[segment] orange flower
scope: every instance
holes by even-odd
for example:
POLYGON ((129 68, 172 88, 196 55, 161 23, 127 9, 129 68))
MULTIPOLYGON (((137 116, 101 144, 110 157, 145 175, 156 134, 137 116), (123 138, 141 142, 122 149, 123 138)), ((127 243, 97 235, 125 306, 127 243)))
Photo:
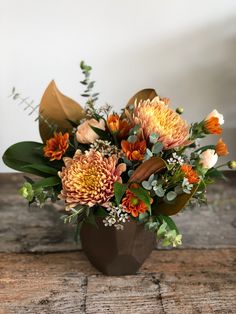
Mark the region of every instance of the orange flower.
POLYGON ((118 114, 112 114, 108 116, 107 123, 108 126, 111 131, 114 132, 114 133, 119 131, 120 118, 118 114))
POLYGON ((44 156, 50 158, 50 161, 56 160, 60 160, 64 154, 67 150, 69 146, 69 133, 65 133, 64 135, 60 132, 58 133, 54 132, 54 136, 48 140, 47 139, 46 144, 43 149, 44 151, 44 156))
POLYGON ((139 103, 135 103, 133 114, 132 118, 135 124, 141 125, 145 138, 148 139, 151 134, 154 133, 159 134, 159 140, 163 145, 165 150, 170 149, 175 147, 184 146, 189 144, 188 140, 189 136, 189 127, 187 123, 181 116, 166 105, 167 99, 161 100, 158 96, 151 100, 141 100, 139 103))
POLYGON ((220 127, 219 118, 217 117, 210 117, 210 118, 204 121, 204 128, 207 133, 214 134, 221 134, 222 132, 222 128, 220 127))
MULTIPOLYGON (((140 213, 145 213, 148 209, 147 205, 142 201, 133 193, 129 190, 127 190, 126 193, 125 197, 123 198, 122 203, 123 207, 126 212, 131 214, 133 217, 137 217, 140 213)), ((132 188, 136 188, 139 186, 136 184, 132 184, 131 186, 132 188)))
POLYGON ((229 154, 228 148, 226 144, 225 144, 222 139, 223 138, 219 139, 216 145, 215 150, 218 156, 227 156, 225 155, 229 154))
POLYGON ((146 142, 145 140, 141 141, 137 141, 134 143, 129 142, 125 140, 124 139, 121 143, 121 145, 122 149, 126 156, 129 160, 143 160, 146 150, 146 142))
POLYGON ((192 183, 197 183, 199 182, 199 178, 197 173, 191 168, 193 167, 187 164, 185 164, 181 166, 181 169, 183 173, 184 173, 186 178, 188 179, 189 183, 194 184, 192 183))
POLYGON ((79 204, 86 205, 90 207, 99 204, 103 206, 109 206, 109 201, 114 195, 114 182, 122 182, 121 174, 126 170, 126 166, 124 163, 118 164, 118 158, 114 155, 105 158, 102 153, 94 150, 87 151, 83 153, 79 150, 77 150, 73 158, 68 157, 64 158, 65 167, 63 167, 61 172, 58 172, 62 182, 62 190, 59 197, 67 202, 66 210, 72 208, 79 204))
POLYGON ((132 126, 129 124, 127 120, 123 119, 124 120, 120 120, 119 125, 119 130, 118 137, 119 139, 123 139, 127 137, 130 129, 131 129, 132 126))

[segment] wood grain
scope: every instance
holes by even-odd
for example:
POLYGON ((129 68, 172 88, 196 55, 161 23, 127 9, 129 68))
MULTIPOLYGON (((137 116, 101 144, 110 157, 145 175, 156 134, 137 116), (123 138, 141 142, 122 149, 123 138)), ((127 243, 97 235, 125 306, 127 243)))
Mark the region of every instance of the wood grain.
POLYGON ((235 267, 236 253, 235 242, 236 212, 235 175, 228 184, 220 182, 208 190, 209 205, 176 216, 175 220, 184 236, 184 244, 182 249, 170 250, 155 250, 146 261, 136 276, 106 277, 92 267, 83 253, 73 242, 73 228, 69 225, 64 225, 59 218, 63 211, 62 203, 42 208, 33 207, 28 208, 26 203, 16 192, 24 180, 22 174, 0 174, 0 253, 0 300, 0 314, 16 313, 23 314, 30 313, 34 314, 87 313, 133 313, 137 314, 150 313, 178 314, 207 313, 236 313, 236 282, 235 267))
POLYGON ((114 277, 107 277, 102 275, 90 265, 82 252, 38 254, 14 254, 0 253, 0 313, 143 313, 187 313, 236 313, 235 283, 236 285, 235 266, 236 249, 200 250, 193 249, 191 250, 160 250, 154 251, 145 263, 138 274, 134 276, 114 277))

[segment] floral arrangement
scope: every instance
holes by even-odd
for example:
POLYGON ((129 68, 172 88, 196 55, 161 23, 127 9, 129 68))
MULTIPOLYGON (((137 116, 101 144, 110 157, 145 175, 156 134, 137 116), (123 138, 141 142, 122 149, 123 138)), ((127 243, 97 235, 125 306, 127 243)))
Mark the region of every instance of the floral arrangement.
MULTIPOLYGON (((125 228, 127 222, 133 220, 155 233, 164 246, 173 245, 174 247, 181 244, 182 237, 171 217, 187 206, 206 203, 206 187, 217 178, 223 178, 223 174, 219 169, 226 164, 215 167, 218 158, 228 154, 228 148, 221 138, 214 144, 201 147, 198 140, 210 134, 222 135, 223 115, 214 110, 199 123, 188 124, 182 117, 183 109, 178 107, 175 111, 169 107, 169 99, 160 97, 153 89, 145 89, 134 95, 120 113, 114 112, 110 106, 97 107, 96 102, 99 94, 93 92, 95 82, 90 79, 91 67, 81 61, 81 68, 85 77, 81 83, 87 88, 82 96, 86 97, 86 103, 84 108, 71 99, 60 93, 53 80, 50 84, 44 94, 39 107, 39 128, 43 143, 29 142, 18 143, 8 148, 3 157, 5 164, 14 169, 40 176, 42 180, 36 180, 25 176, 26 181, 19 191, 31 204, 35 202, 41 206, 48 200, 55 201, 59 199, 64 200, 66 213, 62 218, 66 222, 76 223, 78 233, 82 223, 96 223, 96 219, 102 219, 105 226, 120 229, 125 228)), ((30 103, 13 89, 12 97, 29 107, 30 103)), ((233 170, 236 166, 236 161, 228 161, 227 166, 233 170)))

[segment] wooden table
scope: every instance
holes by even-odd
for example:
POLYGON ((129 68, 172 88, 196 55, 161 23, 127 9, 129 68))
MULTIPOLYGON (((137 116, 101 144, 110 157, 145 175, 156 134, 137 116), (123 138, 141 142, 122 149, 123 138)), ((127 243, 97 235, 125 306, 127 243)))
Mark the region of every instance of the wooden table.
POLYGON ((136 276, 106 277, 92 267, 83 253, 73 242, 73 227, 65 224, 59 219, 62 209, 62 204, 40 208, 34 207, 28 208, 25 200, 18 196, 16 191, 21 185, 23 178, 22 174, 0 174, 0 313, 40 313, 143 313, 171 313, 175 314, 196 313, 236 313, 236 287, 235 264, 236 250, 235 246, 236 208, 236 176, 230 175, 230 182, 225 183, 221 182, 211 187, 208 193, 209 205, 204 207, 185 212, 175 218, 184 236, 184 243, 181 249, 163 250, 155 250, 147 260, 136 276))

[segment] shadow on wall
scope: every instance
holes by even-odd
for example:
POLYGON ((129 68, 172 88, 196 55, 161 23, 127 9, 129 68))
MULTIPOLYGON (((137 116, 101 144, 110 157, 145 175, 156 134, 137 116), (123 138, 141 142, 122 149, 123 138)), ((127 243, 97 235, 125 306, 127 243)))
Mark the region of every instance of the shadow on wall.
POLYGON ((120 73, 115 73, 114 77, 121 77, 125 75, 124 82, 114 82, 115 86, 121 89, 120 94, 131 96, 129 88, 129 81, 136 81, 135 76, 139 77, 137 88, 133 93, 142 88, 155 86, 157 91, 163 96, 171 98, 173 106, 183 105, 185 112, 185 118, 189 121, 200 120, 209 113, 212 109, 216 108, 225 115, 225 126, 226 130, 224 138, 229 143, 231 151, 231 158, 236 158, 236 141, 235 143, 236 128, 236 17, 232 18, 209 25, 193 31, 179 34, 175 33, 163 40, 156 38, 152 43, 143 41, 138 43, 131 52, 123 50, 116 55, 112 55, 112 58, 107 58, 106 63, 107 68, 112 67, 112 63, 121 63, 120 73), (125 56, 133 56, 129 59, 125 56))

